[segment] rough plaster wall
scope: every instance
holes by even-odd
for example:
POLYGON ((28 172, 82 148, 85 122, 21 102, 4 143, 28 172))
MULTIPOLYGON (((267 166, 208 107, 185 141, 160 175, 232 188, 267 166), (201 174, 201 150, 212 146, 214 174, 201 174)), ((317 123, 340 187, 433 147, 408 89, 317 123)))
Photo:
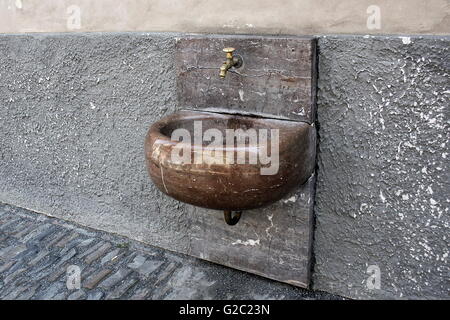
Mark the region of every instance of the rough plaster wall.
MULTIPOLYGON (((432 297, 439 298, 448 297, 448 181, 446 157, 448 152, 448 39, 427 38, 340 37, 319 39, 320 67, 318 114, 320 129, 320 147, 316 210, 317 217, 314 287, 353 297, 432 297), (369 291, 364 287, 367 265, 379 264, 382 278, 381 290, 369 291)), ((143 140, 150 123, 175 110, 175 80, 173 66, 174 34, 116 34, 4 35, 0 37, 0 200, 171 249, 186 251, 186 208, 156 190, 148 180, 143 157, 143 140)))
POLYGON ((52 35, 0 36, 0 200, 74 221, 100 229, 121 234, 168 248, 182 250, 186 233, 179 221, 185 209, 166 197, 150 184, 145 167, 143 147, 147 129, 158 118, 175 110, 175 81, 173 63, 173 35, 143 34, 118 34, 52 35), (157 212, 171 212, 162 216, 157 212))
POLYGON ((448 256, 449 252, 449 175, 448 168, 449 108, 449 38, 349 37, 325 37, 320 39, 318 113, 320 139, 316 201, 315 265, 314 280, 315 288, 353 297, 414 298, 448 298, 450 275, 448 256), (368 265, 379 265, 381 272, 381 290, 367 290, 366 283, 368 265))

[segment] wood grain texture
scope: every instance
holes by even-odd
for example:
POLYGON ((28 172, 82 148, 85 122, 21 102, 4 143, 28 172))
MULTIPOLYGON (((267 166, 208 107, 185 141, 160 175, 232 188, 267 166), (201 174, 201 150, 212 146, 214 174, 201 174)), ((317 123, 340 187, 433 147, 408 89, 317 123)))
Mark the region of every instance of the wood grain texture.
POLYGON ((203 109, 216 108, 232 110, 239 110, 312 123, 315 117, 316 62, 315 64, 316 44, 314 38, 296 37, 229 36, 192 35, 184 37, 176 38, 176 48, 175 59, 177 78, 177 94, 179 106, 184 108, 203 109), (225 79, 219 79, 219 69, 225 58, 225 53, 221 50, 226 47, 232 47, 236 49, 235 54, 241 56, 244 62, 243 66, 238 69, 230 69, 225 79))
POLYGON ((266 208, 244 211, 238 224, 231 226, 224 223, 222 211, 218 211, 189 206, 190 236, 190 245, 188 253, 193 256, 220 264, 298 286, 308 288, 310 281, 310 265, 312 244, 313 205, 315 176, 313 175, 306 183, 281 200, 266 208))

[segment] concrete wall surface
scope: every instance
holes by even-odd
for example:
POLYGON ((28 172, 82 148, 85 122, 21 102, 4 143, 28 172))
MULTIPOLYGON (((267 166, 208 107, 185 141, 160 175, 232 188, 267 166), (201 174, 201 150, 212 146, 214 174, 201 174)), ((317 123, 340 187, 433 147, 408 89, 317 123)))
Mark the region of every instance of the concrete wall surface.
MULTIPOLYGON (((319 38, 318 126, 320 139, 316 199, 315 263, 312 287, 355 298, 448 298, 448 276, 449 224, 448 203, 449 177, 446 168, 448 152, 449 37, 401 37, 336 36, 319 38), (380 288, 366 285, 373 271, 380 270, 380 288)), ((145 169, 143 146, 146 131, 152 122, 176 110, 174 55, 175 33, 91 33, 73 34, 0 35, 0 200, 99 229, 119 234, 170 250, 188 253, 187 217, 191 209, 163 195, 151 184, 145 169)))
POLYGON ((400 298, 448 298, 449 282, 449 197, 450 183, 448 167, 449 140, 449 38, 324 37, 320 39, 318 115, 320 141, 316 198, 315 269, 315 287, 353 297, 400 298), (372 278, 379 269, 381 282, 380 289, 368 289, 367 282, 373 283, 372 278))
POLYGON ((263 34, 331 34, 336 33, 359 34, 448 34, 450 22, 450 6, 448 0, 288 0, 248 0, 244 1, 236 0, 221 1, 201 0, 21 0, 0 0, 0 33, 38 32, 146 31, 197 32, 263 34))

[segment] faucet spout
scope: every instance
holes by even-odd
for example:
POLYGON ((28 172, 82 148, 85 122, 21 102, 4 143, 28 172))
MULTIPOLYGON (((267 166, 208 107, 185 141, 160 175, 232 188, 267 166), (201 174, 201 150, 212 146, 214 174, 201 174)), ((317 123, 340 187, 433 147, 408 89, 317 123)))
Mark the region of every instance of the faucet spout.
POLYGON ((233 56, 234 48, 224 48, 223 51, 227 53, 226 58, 226 62, 225 60, 220 68, 220 70, 219 74, 220 78, 225 78, 227 73, 229 69, 233 67, 235 68, 239 68, 242 64, 242 58, 239 56, 233 56))
POLYGON ((219 76, 222 78, 225 78, 228 70, 233 66, 233 65, 232 61, 227 59, 228 60, 224 62, 220 68, 219 76))

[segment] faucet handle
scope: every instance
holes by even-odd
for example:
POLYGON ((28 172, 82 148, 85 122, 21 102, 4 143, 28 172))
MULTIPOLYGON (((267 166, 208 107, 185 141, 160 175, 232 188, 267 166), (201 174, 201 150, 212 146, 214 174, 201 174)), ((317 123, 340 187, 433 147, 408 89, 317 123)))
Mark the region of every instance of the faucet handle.
POLYGON ((231 58, 233 57, 233 53, 235 50, 235 48, 231 47, 227 47, 223 49, 223 52, 227 53, 227 58, 231 58))

